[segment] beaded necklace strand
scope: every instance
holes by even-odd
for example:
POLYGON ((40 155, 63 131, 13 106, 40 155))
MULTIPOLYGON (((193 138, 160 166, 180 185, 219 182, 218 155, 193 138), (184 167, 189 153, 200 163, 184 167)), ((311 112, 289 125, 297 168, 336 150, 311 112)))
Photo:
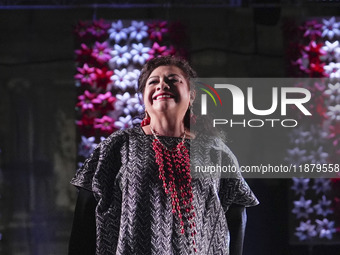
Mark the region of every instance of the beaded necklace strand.
POLYGON ((196 225, 194 219, 195 215, 193 203, 193 196, 191 183, 192 179, 190 172, 190 163, 189 152, 185 145, 185 141, 186 133, 184 132, 182 139, 176 146, 171 149, 167 148, 167 146, 162 143, 155 132, 150 125, 150 129, 154 137, 152 145, 155 152, 156 163, 159 165, 159 178, 163 183, 163 187, 166 194, 170 194, 172 202, 172 213, 178 216, 180 222, 181 234, 185 234, 185 227, 187 229, 190 241, 193 247, 193 250, 196 254, 197 250, 194 237, 196 234, 196 225))

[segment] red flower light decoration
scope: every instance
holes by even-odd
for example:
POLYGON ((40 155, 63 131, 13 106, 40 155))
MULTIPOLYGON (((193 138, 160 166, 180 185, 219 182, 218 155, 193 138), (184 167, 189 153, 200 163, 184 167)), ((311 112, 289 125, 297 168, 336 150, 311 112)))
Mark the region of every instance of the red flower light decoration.
POLYGON ((87 137, 94 136, 95 132, 94 131, 94 118, 89 116, 86 114, 82 114, 82 116, 81 120, 76 121, 76 124, 79 129, 80 133, 85 136, 87 137))
POLYGON ((308 103, 308 108, 309 108, 312 114, 313 120, 318 123, 323 123, 323 121, 327 119, 326 112, 327 112, 327 108, 325 103, 325 99, 323 96, 323 92, 324 92, 326 88, 324 83, 322 82, 316 82, 309 85, 311 86, 306 88, 311 92, 311 101, 309 105, 308 103))
POLYGON ((74 76, 75 79, 80 80, 81 84, 84 85, 88 85, 93 86, 93 84, 96 79, 96 74, 94 73, 95 69, 94 67, 89 67, 87 63, 85 63, 82 68, 80 67, 77 68, 77 69, 79 73, 74 76))
POLYGON ((109 90, 107 93, 103 94, 99 94, 96 98, 92 100, 92 103, 96 104, 99 109, 104 113, 106 113, 106 112, 114 109, 114 104, 116 100, 116 98, 112 96, 112 94, 109 90))
POLYGON ((325 45, 321 43, 317 44, 315 41, 311 41, 309 45, 304 47, 304 51, 307 53, 308 57, 310 63, 312 63, 316 64, 321 62, 320 57, 327 54, 328 53, 321 48, 325 45))
POLYGON ((157 22, 149 23, 148 25, 148 29, 149 37, 150 39, 155 41, 162 42, 164 34, 167 34, 169 30, 168 29, 168 25, 166 21, 160 21, 162 22, 157 22))
POLYGON ((114 71, 106 69, 105 67, 101 69, 100 68, 96 68, 95 70, 96 78, 95 83, 97 88, 99 88, 105 91, 106 91, 107 87, 108 84, 112 83, 111 79, 110 79, 114 73, 114 71))
POLYGON ((95 60, 98 64, 102 65, 107 63, 111 58, 110 50, 109 47, 108 42, 102 42, 104 43, 97 42, 96 41, 91 55, 95 60))
MULTIPOLYGON (((336 197, 334 197, 334 212, 339 218, 340 216, 340 198, 336 197)), ((336 184, 337 183, 340 183, 340 179, 331 179, 333 182, 333 180, 337 180, 336 184)), ((337 228, 338 231, 340 231, 340 228, 337 228)))
POLYGON ((89 22, 79 21, 74 30, 74 32, 76 35, 78 39, 83 41, 88 39, 89 37, 88 29, 89 25, 89 22))
POLYGON ((332 140, 332 143, 335 147, 340 145, 340 123, 336 123, 335 125, 330 125, 329 129, 329 133, 328 138, 332 140))
POLYGON ((156 57, 161 56, 166 56, 170 55, 170 53, 166 46, 161 46, 156 42, 155 41, 152 47, 149 51, 148 53, 149 55, 149 60, 156 57))
POLYGON ((75 51, 76 56, 77 54, 76 61, 83 65, 85 63, 91 63, 92 61, 92 49, 87 46, 86 44, 82 43, 80 47, 81 47, 80 49, 76 50, 75 51))
POLYGON ((91 93, 87 90, 86 90, 83 95, 78 96, 79 101, 76 106, 81 107, 82 112, 84 112, 88 110, 93 111, 94 111, 93 99, 96 98, 96 94, 95 93, 91 93))
POLYGON ((304 33, 303 35, 304 37, 308 37, 313 40, 314 40, 317 38, 321 37, 321 32, 322 24, 319 23, 315 20, 310 20, 312 21, 308 21, 302 26, 300 28, 303 32, 304 33))
POLYGON ((328 75, 326 74, 324 69, 325 63, 320 63, 321 62, 317 63, 311 63, 309 69, 308 69, 305 71, 310 74, 308 75, 311 77, 327 77, 328 75))
POLYGON ((107 29, 108 30, 110 26, 110 24, 106 23, 103 19, 99 19, 101 20, 93 21, 92 27, 91 25, 88 29, 88 32, 93 36, 94 36, 96 40, 101 41, 103 41, 107 39, 108 37, 107 29))
POLYGON ((101 118, 95 118, 94 128, 97 130, 99 130, 102 134, 107 135, 111 134, 114 130, 115 131, 114 123, 114 119, 113 119, 110 117, 105 115, 101 118))

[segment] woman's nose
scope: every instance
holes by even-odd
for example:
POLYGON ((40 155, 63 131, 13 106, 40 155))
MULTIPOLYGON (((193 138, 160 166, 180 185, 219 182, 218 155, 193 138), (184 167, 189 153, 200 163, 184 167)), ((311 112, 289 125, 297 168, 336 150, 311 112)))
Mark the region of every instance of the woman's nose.
POLYGON ((157 87, 157 90, 162 90, 160 89, 166 90, 170 88, 169 84, 164 80, 162 79, 157 87))

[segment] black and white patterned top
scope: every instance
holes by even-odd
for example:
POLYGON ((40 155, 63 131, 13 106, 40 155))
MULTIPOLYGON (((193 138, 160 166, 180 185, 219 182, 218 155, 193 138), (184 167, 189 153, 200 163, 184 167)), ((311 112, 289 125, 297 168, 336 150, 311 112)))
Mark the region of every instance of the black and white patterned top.
MULTIPOLYGON (((152 148, 153 136, 145 134, 140 127, 138 127, 116 132, 99 144, 90 157, 78 171, 70 183, 74 185, 92 191, 97 201, 96 213, 96 255, 107 255, 111 254, 148 255, 182 255, 191 254, 192 248, 188 241, 188 237, 180 233, 180 223, 177 217, 173 215, 171 205, 171 198, 165 194, 162 183, 158 176, 158 166, 155 161, 155 154, 152 148)), ((197 248, 197 255, 204 255, 229 254, 229 233, 225 213, 233 202, 247 207, 257 205, 258 201, 243 178, 239 175, 227 178, 217 178, 206 173, 197 178, 193 174, 192 185, 194 198, 193 202, 196 215, 195 219, 197 233, 195 237, 197 248)), ((232 164, 238 168, 237 161, 229 149, 220 139, 203 136, 198 136, 194 139, 185 141, 186 145, 190 150, 190 156, 192 171, 195 165, 220 165, 232 164)), ((161 141, 169 146, 175 146, 182 138, 168 137, 160 137, 161 141)))

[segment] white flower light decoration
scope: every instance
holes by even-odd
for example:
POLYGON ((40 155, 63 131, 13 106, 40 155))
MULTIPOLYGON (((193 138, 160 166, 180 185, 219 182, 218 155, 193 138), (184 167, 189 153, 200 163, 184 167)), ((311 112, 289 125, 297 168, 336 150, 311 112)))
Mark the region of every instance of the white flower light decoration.
POLYGON ((305 195, 305 192, 308 190, 309 186, 310 179, 308 178, 296 178, 294 177, 292 178, 293 182, 294 182, 292 187, 290 188, 293 190, 294 190, 296 195, 305 195))
POLYGON ((140 124, 142 121, 142 119, 140 118, 135 118, 132 120, 133 126, 135 126, 140 125, 140 124))
POLYGON ((130 87, 135 89, 136 92, 138 89, 138 79, 140 74, 140 70, 136 69, 134 69, 134 70, 128 73, 129 77, 129 79, 131 83, 130 87))
POLYGON ((142 113, 143 113, 144 109, 139 98, 139 95, 136 93, 135 95, 130 97, 131 98, 127 100, 127 105, 125 109, 124 110, 124 114, 134 116, 138 115, 142 113))
POLYGON ((292 211, 296 216, 299 220, 299 218, 304 218, 308 219, 309 218, 309 214, 313 213, 313 209, 311 206, 312 200, 304 200, 306 199, 302 196, 301 195, 300 200, 294 201, 294 207, 292 211))
POLYGON ((114 50, 110 52, 113 57, 113 58, 109 60, 109 64, 112 69, 113 69, 116 67, 120 68, 120 67, 124 65, 128 65, 131 58, 131 54, 128 51, 128 47, 127 45, 123 46, 121 46, 117 44, 114 45, 114 50))
POLYGON ((132 127, 132 119, 131 115, 127 115, 126 117, 119 117, 119 120, 117 121, 115 121, 114 126, 119 129, 126 129, 132 127))
POLYGON ((317 231, 319 235, 320 238, 323 238, 332 239, 333 235, 336 231, 336 230, 334 227, 334 221, 330 221, 326 218, 322 219, 324 220, 316 220, 317 226, 317 231))
POLYGON ((79 171, 82 167, 84 163, 85 162, 78 162, 77 165, 79 171))
POLYGON ((328 112, 325 114, 332 120, 338 122, 340 121, 340 105, 335 105, 337 106, 329 106, 328 108, 328 112))
POLYGON ((121 20, 119 20, 115 23, 114 21, 112 24, 112 26, 108 31, 110 39, 114 40, 117 44, 118 43, 122 40, 127 40, 128 37, 127 34, 129 30, 126 28, 124 28, 121 20))
POLYGON ((311 136, 310 137, 310 132, 305 130, 305 127, 301 126, 299 126, 290 132, 289 135, 290 143, 291 143, 297 146, 306 144, 309 140, 311 136))
POLYGON ((114 87, 115 86, 119 88, 124 91, 128 88, 132 86, 130 85, 134 86, 134 85, 131 81, 131 79, 129 73, 128 74, 127 69, 123 68, 125 69, 118 70, 120 69, 116 69, 114 70, 114 74, 111 78, 111 79, 114 83, 114 87))
POLYGON ((148 26, 144 24, 144 22, 143 21, 139 22, 135 21, 133 21, 132 20, 131 25, 129 28, 130 34, 130 38, 131 40, 135 40, 139 42, 141 41, 148 36, 147 29, 148 31, 148 26))
POLYGON ((302 49, 301 53, 301 57, 299 58, 295 61, 293 61, 294 66, 295 65, 298 65, 300 70, 306 72, 308 70, 309 64, 309 59, 308 54, 304 51, 302 49))
POLYGON ((314 179, 314 183, 312 187, 313 189, 314 191, 315 189, 316 194, 320 194, 319 193, 323 194, 330 190, 331 188, 331 183, 329 179, 323 178, 316 178, 318 179, 314 179))
POLYGON ((321 215, 325 217, 329 214, 332 214, 333 212, 330 208, 331 203, 332 203, 331 201, 326 199, 326 196, 322 196, 322 199, 317 202, 319 203, 315 205, 314 208, 317 215, 321 215))
POLYGON ((332 43, 328 41, 326 41, 324 46, 322 48, 326 53, 327 51, 327 55, 325 56, 328 61, 333 62, 331 61, 340 62, 337 60, 340 60, 340 50, 339 41, 335 41, 332 43))
POLYGON ((332 40, 334 36, 340 36, 340 29, 339 31, 340 24, 338 21, 337 23, 335 17, 333 17, 328 20, 324 19, 321 21, 323 21, 323 25, 322 30, 323 30, 322 35, 322 37, 327 37, 332 40))
POLYGON ((317 233, 315 229, 316 226, 311 224, 311 222, 312 221, 308 220, 305 222, 300 222, 300 226, 296 228, 296 230, 295 235, 300 239, 298 240, 303 241, 311 238, 316 236, 317 234, 317 233))
POLYGON ((309 134, 306 141, 308 144, 312 144, 314 146, 321 145, 319 144, 324 144, 326 140, 328 133, 326 132, 321 128, 315 125, 311 125, 310 128, 309 134))
POLYGON ((330 106, 331 105, 335 105, 340 104, 340 83, 338 82, 334 85, 330 83, 328 84, 328 88, 323 94, 328 97, 330 106))
POLYGON ((97 145, 98 144, 94 143, 95 139, 95 137, 91 137, 87 138, 85 136, 81 136, 81 142, 78 147, 78 153, 79 155, 84 157, 87 158, 89 157, 97 145))
POLYGON ((307 160, 306 154, 306 150, 302 149, 298 148, 300 147, 296 147, 292 149, 288 149, 287 152, 288 156, 284 159, 288 162, 298 166, 306 162, 307 160))
POLYGON ((132 58, 133 62, 136 64, 144 65, 147 60, 148 60, 149 56, 148 51, 149 53, 150 48, 148 47, 143 47, 145 46, 141 43, 137 44, 132 44, 132 48, 134 48, 131 50, 132 58))
POLYGON ((338 63, 330 62, 329 64, 324 66, 325 73, 328 74, 331 79, 333 78, 338 79, 340 78, 340 63, 338 63))
POLYGON ((118 116, 125 112, 124 111, 124 110, 127 106, 127 102, 131 97, 131 96, 129 92, 125 92, 123 95, 119 94, 116 95, 116 99, 117 99, 115 103, 115 112, 118 116))
POLYGON ((308 162, 314 164, 323 164, 327 163, 327 160, 329 155, 328 153, 323 151, 323 147, 321 146, 316 150, 311 150, 309 155, 308 158, 308 162))

